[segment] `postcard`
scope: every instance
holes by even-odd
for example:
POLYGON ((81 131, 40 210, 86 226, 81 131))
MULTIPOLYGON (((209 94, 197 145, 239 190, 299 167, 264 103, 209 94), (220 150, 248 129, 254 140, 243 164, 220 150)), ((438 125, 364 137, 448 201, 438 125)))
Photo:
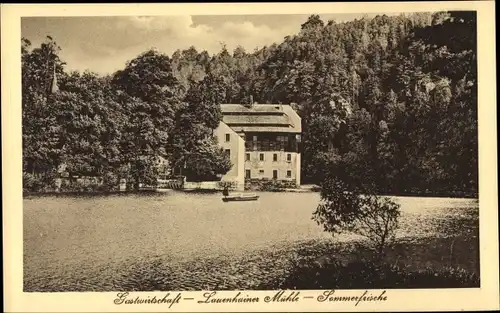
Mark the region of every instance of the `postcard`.
POLYGON ((72 4, 2 5, 2 136, 5 311, 10 312, 217 312, 259 311, 274 312, 434 311, 499 309, 495 38, 494 2, 488 1, 437 2, 166 4, 72 4))

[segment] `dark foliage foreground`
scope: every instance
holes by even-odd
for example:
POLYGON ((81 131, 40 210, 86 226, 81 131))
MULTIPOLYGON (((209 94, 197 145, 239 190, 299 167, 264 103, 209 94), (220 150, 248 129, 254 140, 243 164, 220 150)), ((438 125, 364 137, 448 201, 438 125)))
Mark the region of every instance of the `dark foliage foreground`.
POLYGON ((273 285, 273 288, 290 289, 388 289, 429 288, 462 288, 479 287, 479 277, 475 274, 459 269, 447 268, 440 270, 436 270, 429 268, 417 271, 409 271, 403 267, 385 264, 381 265, 357 261, 345 265, 337 263, 321 266, 314 264, 295 268, 293 272, 283 282, 273 285))
POLYGON ((241 257, 222 256, 214 258, 194 259, 185 263, 178 263, 165 257, 149 258, 140 258, 117 264, 110 264, 104 268, 97 268, 84 275, 77 270, 69 274, 52 276, 48 279, 39 278, 24 280, 24 292, 113 291, 156 291, 179 290, 265 290, 288 289, 308 290, 316 289, 389 289, 430 288, 476 288, 480 286, 478 247, 477 237, 468 237, 411 239, 389 247, 384 257, 378 264, 373 261, 372 252, 362 243, 307 242, 297 245, 263 251, 241 257))

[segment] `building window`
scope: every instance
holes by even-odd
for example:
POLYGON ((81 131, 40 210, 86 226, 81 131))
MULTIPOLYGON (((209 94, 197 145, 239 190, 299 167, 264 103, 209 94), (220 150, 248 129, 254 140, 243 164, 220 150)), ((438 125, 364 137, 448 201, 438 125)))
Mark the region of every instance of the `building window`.
POLYGON ((247 169, 245 172, 245 178, 250 179, 251 177, 251 170, 247 169))
POLYGON ((287 170, 287 177, 290 178, 291 178, 292 172, 291 170, 287 170))
POLYGON ((260 161, 264 161, 264 154, 262 153, 260 153, 259 157, 260 161))
POLYGON ((273 170, 273 179, 277 179, 278 177, 278 170, 273 170))
POLYGON ((278 155, 277 154, 273 154, 273 161, 276 162, 278 161, 278 155))
POLYGON ((259 174, 263 175, 264 174, 264 170, 259 170, 259 174))
POLYGON ((225 134, 225 140, 226 142, 230 142, 230 134, 225 134))
POLYGON ((291 162, 291 154, 287 154, 287 161, 290 162, 291 162))
POLYGON ((230 152, 231 150, 230 149, 226 149, 225 152, 228 157, 230 157, 230 152))
POLYGON ((277 143, 276 141, 277 149, 278 149, 282 151, 289 148, 289 140, 288 136, 278 136, 276 137, 277 143))
POLYGON ((250 153, 246 153, 246 161, 250 161, 250 153))

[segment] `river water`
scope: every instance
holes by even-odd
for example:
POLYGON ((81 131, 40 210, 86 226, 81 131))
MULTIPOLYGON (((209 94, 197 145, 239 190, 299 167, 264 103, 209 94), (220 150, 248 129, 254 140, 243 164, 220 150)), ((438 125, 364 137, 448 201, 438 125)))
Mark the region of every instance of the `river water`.
MULTIPOLYGON (((143 196, 135 195, 121 195, 102 197, 34 197, 23 200, 24 232, 24 267, 25 289, 38 291, 51 290, 111 290, 118 287, 125 288, 127 280, 136 273, 144 273, 134 279, 144 279, 148 275, 152 276, 142 283, 152 285, 157 276, 167 280, 166 271, 170 272, 179 264, 214 258, 229 260, 234 257, 243 258, 263 249, 275 249, 295 243, 311 240, 332 240, 332 236, 327 233, 310 218, 320 200, 319 193, 259 193, 259 201, 223 203, 219 194, 197 194, 172 191, 156 195, 143 196), (169 268, 158 272, 167 263, 169 268)), ((467 209, 477 211, 477 201, 468 199, 406 198, 395 198, 401 205, 403 216, 401 237, 410 233, 424 235, 435 230, 430 223, 421 223, 425 220, 438 220, 449 213, 461 215, 467 209)), ((336 237, 336 240, 349 240, 349 235, 336 237)), ((208 269, 197 269, 201 271, 213 271, 208 269)), ((265 263, 273 260, 259 260, 265 263)))

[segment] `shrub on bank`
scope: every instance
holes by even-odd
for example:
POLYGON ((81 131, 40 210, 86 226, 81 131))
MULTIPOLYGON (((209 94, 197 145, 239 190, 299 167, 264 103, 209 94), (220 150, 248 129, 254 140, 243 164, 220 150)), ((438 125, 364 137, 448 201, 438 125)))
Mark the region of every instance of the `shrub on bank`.
POLYGON ((68 180, 66 179, 61 181, 61 184, 59 190, 61 192, 88 192, 105 191, 106 188, 96 180, 68 180))
POLYGON ((46 192, 51 191, 55 189, 55 175, 51 173, 41 174, 36 175, 29 173, 23 172, 23 193, 32 192, 46 192))
POLYGON ((387 197, 382 197, 372 193, 373 191, 368 188, 338 178, 334 176, 328 178, 323 182, 321 192, 321 201, 313 215, 313 219, 326 231, 334 235, 346 231, 352 232, 367 238, 375 250, 374 261, 380 260, 383 255, 384 248, 395 240, 395 233, 397 229, 400 215, 400 205, 396 203, 387 197))
POLYGON ((245 182, 245 189, 250 190, 262 191, 275 192, 285 191, 287 189, 294 189, 298 187, 295 181, 289 180, 254 179, 246 179, 245 182))

